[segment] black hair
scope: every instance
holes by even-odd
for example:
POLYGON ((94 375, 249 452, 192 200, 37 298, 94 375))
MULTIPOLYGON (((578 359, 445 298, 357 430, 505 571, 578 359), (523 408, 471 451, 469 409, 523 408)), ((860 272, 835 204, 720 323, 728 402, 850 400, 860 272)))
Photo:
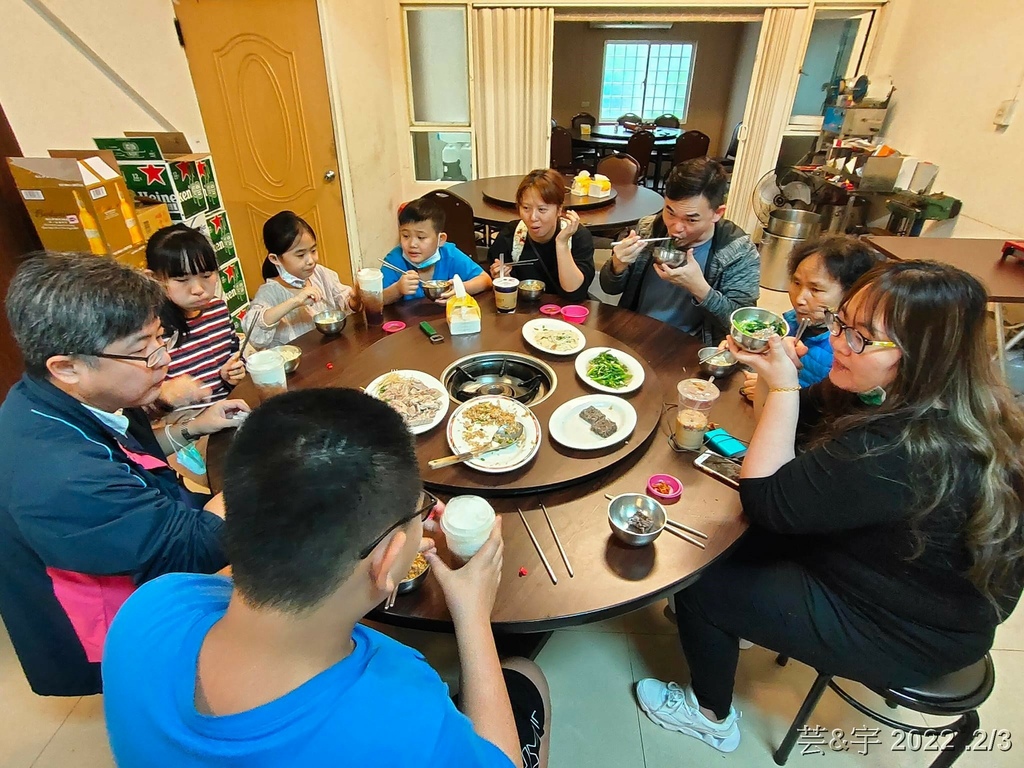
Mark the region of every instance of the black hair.
POLYGON ((876 265, 884 260, 884 256, 863 240, 850 236, 839 235, 826 237, 806 242, 797 247, 790 255, 788 262, 788 275, 793 276, 800 263, 814 254, 820 254, 825 268, 831 277, 840 283, 845 294, 856 283, 858 279, 876 265))
POLYGON ((728 183, 724 168, 720 163, 707 157, 701 157, 684 161, 673 168, 669 174, 664 187, 664 198, 677 201, 702 196, 707 200, 712 209, 717 209, 724 204, 728 183))
MULTIPOLYGON (((302 218, 290 210, 286 210, 278 213, 267 220, 263 227, 263 240, 268 254, 274 254, 279 256, 292 248, 303 233, 309 233, 315 242, 317 236, 311 226, 302 218)), ((262 277, 266 280, 279 276, 275 266, 267 256, 264 260, 262 266, 262 277)))
POLYGON ((437 234, 443 233, 446 220, 445 212, 435 201, 427 197, 422 197, 410 202, 402 208, 398 215, 398 221, 399 225, 419 223, 429 220, 437 234))
MULTIPOLYGON (((214 250, 208 238, 199 231, 183 223, 178 223, 158 230, 150 239, 146 248, 146 265, 160 279, 170 279, 207 273, 218 273, 219 269, 214 250)), ((165 333, 177 330, 182 341, 189 337, 189 327, 184 312, 168 298, 164 303, 159 314, 165 333)))
POLYGON ((12 333, 22 354, 27 373, 39 377, 48 377, 47 360, 56 355, 78 355, 86 357, 101 353, 111 343, 139 332, 155 318, 166 297, 163 287, 141 271, 108 258, 85 254, 71 254, 42 251, 28 255, 16 271, 6 297, 6 311, 12 333))
POLYGON ((396 522, 410 518, 416 507, 421 487, 413 441, 402 417, 388 405, 354 389, 304 389, 274 397, 253 411, 232 441, 225 461, 224 494, 226 509, 225 542, 239 596, 253 606, 296 612, 311 608, 337 589, 359 562, 359 551, 396 522))

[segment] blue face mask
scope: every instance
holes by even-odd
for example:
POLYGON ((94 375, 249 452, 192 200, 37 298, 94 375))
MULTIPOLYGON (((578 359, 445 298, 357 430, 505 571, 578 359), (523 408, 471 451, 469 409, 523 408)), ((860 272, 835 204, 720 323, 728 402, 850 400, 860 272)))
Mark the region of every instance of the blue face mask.
POLYGON ((886 399, 886 391, 880 386, 872 389, 866 392, 858 393, 858 396, 861 401, 868 405, 877 406, 881 405, 886 399))
POLYGON ((441 258, 440 249, 440 245, 435 253, 419 264, 414 264, 406 258, 407 263, 414 269, 419 270, 423 270, 428 268, 439 262, 441 258))
POLYGON ((274 264, 282 280, 289 285, 295 288, 304 288, 306 281, 291 274, 278 264, 274 264))
POLYGON ((203 457, 194 443, 178 450, 175 455, 180 465, 189 471, 197 475, 202 476, 208 472, 203 457))

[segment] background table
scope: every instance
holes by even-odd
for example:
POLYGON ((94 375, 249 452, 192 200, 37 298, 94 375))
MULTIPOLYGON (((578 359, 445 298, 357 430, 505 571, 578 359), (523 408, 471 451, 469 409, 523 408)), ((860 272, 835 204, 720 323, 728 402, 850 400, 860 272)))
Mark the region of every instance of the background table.
MULTIPOLYGON (((671 411, 642 447, 623 461, 574 486, 538 495, 490 496, 491 503, 503 517, 504 569, 493 615, 494 629, 503 633, 544 632, 629 612, 673 593, 733 545, 746 528, 737 492, 692 467, 693 453, 675 453, 667 442, 671 411), (668 507, 670 517, 709 534, 704 551, 665 531, 650 548, 629 548, 613 537, 607 524, 605 493, 643 492, 648 477, 655 472, 674 474, 686 487, 681 501, 668 507), (553 586, 516 512, 522 508, 560 581, 553 586), (538 506, 543 500, 576 572, 569 578, 538 506), (520 578, 518 569, 525 568, 529 574, 520 578)), ((667 403, 676 403, 676 381, 697 373, 695 360, 698 341, 653 319, 597 302, 589 302, 591 313, 581 330, 600 330, 637 351, 654 374, 642 385, 667 403)), ((294 342, 304 351, 300 367, 288 380, 291 389, 369 382, 359 371, 362 354, 385 337, 381 329, 367 329, 357 320, 332 340, 312 331, 294 342)), ((512 326, 538 316, 535 302, 512 315, 496 316, 490 293, 480 296, 485 333, 451 338, 438 306, 421 299, 385 309, 388 319, 402 319, 410 326, 401 333, 419 337, 423 350, 417 359, 393 360, 394 368, 431 369, 430 354, 434 349, 416 325, 425 318, 446 338, 444 347, 456 347, 459 355, 486 350, 485 339, 510 332, 512 326)), ((450 630, 450 618, 437 582, 431 576, 420 590, 398 598, 393 611, 372 613, 375 620, 422 629, 450 630)), ((724 391, 710 416, 737 437, 748 438, 755 424, 751 408, 737 394, 742 379, 738 375, 716 383, 724 391)), ((231 436, 223 433, 211 437, 208 455, 211 485, 220 488, 223 457, 231 436)), ((562 363, 538 354, 556 370, 560 383, 574 380, 572 357, 562 363)), ((255 404, 254 391, 247 379, 234 392, 255 404)), ((492 475, 487 477, 499 492, 503 476, 492 475)), ((430 444, 432 433, 418 437, 418 446, 430 444)), ((545 441, 550 441, 546 420, 542 420, 545 441)), ((443 557, 451 557, 440 543, 439 549, 443 557)))
POLYGON ((1024 339, 1023 331, 1008 342, 1004 339, 1003 322, 1003 303, 1024 304, 1024 263, 1016 259, 1002 259, 1002 249, 1005 239, 979 239, 904 237, 869 237, 869 242, 889 257, 898 260, 910 260, 917 259, 935 261, 953 266, 965 271, 977 278, 985 287, 989 300, 994 303, 996 325, 997 360, 1005 377, 1006 371, 1005 352, 1024 339))
MULTIPOLYGON (((622 229, 635 225, 640 218, 660 211, 663 206, 663 197, 647 187, 632 185, 613 185, 616 196, 610 204, 578 211, 581 223, 589 229, 622 229)), ((515 193, 523 177, 519 175, 485 178, 453 185, 448 191, 462 197, 473 207, 474 220, 487 226, 501 226, 520 218, 515 205, 499 205, 491 201, 496 199, 515 200, 515 193)), ((571 178, 567 183, 567 188, 571 186, 571 178)))
MULTIPOLYGON (((630 131, 617 124, 599 124, 592 127, 591 134, 584 135, 579 128, 570 130, 574 148, 594 148, 599 156, 618 151, 624 151, 626 144, 635 131, 630 131)), ((654 189, 659 188, 662 162, 667 158, 671 158, 678 138, 685 131, 675 128, 659 127, 651 131, 655 137, 654 148, 651 160, 655 168, 651 178, 654 189)))

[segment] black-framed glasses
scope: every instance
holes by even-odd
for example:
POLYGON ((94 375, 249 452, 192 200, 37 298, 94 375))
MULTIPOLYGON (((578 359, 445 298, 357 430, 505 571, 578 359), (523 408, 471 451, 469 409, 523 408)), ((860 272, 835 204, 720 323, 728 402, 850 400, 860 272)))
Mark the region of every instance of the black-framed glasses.
POLYGON ((176 329, 168 336, 163 339, 159 347, 147 356, 129 355, 122 355, 106 353, 95 353, 90 356, 111 359, 144 362, 147 368, 151 369, 156 367, 162 363, 165 352, 170 357, 169 352, 175 348, 179 337, 179 333, 176 329))
POLYGON ((415 512, 399 520, 390 526, 368 545, 361 550, 358 555, 360 560, 364 559, 369 556, 376 547, 393 531, 418 516, 424 521, 428 519, 432 511, 439 501, 434 495, 425 490, 421 490, 420 495, 415 512))
POLYGON ((884 340, 870 340, 864 337, 860 331, 843 323, 835 312, 826 309, 824 314, 827 327, 831 335, 837 337, 845 332, 845 341, 853 353, 860 354, 869 346, 875 346, 881 348, 894 348, 898 346, 895 342, 884 340))

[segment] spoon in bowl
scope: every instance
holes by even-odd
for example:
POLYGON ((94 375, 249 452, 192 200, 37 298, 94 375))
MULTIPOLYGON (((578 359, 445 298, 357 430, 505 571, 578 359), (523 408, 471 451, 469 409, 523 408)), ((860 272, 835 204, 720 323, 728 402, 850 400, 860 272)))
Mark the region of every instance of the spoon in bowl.
POLYGON ((428 461, 428 468, 436 469, 453 465, 469 460, 477 458, 489 452, 507 447, 519 441, 524 433, 524 426, 517 422, 509 427, 503 426, 498 428, 495 432, 490 443, 482 448, 434 460, 428 461))

